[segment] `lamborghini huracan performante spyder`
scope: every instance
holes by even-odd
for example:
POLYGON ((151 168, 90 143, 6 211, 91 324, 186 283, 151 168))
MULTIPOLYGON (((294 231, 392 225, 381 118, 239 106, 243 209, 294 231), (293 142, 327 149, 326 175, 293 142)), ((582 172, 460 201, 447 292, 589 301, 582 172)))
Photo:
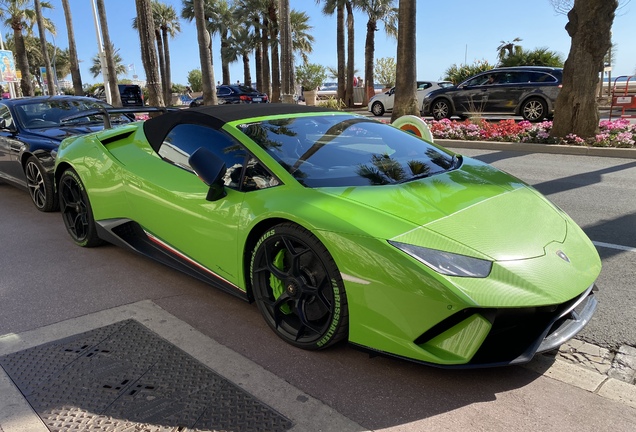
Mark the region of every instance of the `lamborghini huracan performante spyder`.
POLYGON ((75 244, 90 247, 106 241, 132 249, 257 304, 269 327, 289 344, 306 349, 323 349, 343 340, 367 350, 436 365, 462 367, 505 365, 529 361, 535 353, 554 349, 580 331, 596 310, 595 281, 601 269, 598 253, 581 229, 562 211, 525 183, 484 163, 455 154, 396 127, 353 114, 300 105, 258 104, 210 106, 171 112, 149 120, 70 139, 61 143, 54 172, 64 223, 75 244))

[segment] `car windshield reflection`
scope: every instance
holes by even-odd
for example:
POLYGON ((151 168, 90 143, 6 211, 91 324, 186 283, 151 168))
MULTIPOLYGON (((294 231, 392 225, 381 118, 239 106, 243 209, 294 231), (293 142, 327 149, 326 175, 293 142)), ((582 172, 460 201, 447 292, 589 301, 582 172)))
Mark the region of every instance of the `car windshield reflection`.
POLYGON ((336 116, 330 115, 309 117, 289 118, 257 122, 240 126, 241 130, 265 150, 302 184, 308 187, 336 187, 395 184, 431 176, 454 168, 453 157, 414 135, 366 118, 346 115, 336 116))

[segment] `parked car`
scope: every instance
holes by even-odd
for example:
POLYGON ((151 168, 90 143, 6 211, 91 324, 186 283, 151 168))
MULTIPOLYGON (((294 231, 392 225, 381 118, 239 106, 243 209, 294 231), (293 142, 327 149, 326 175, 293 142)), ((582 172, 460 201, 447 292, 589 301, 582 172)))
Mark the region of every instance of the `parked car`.
MULTIPOLYGON (((368 111, 372 113, 376 116, 381 116, 386 112, 392 112, 394 104, 395 86, 389 90, 383 93, 377 94, 370 99, 368 105, 368 111)), ((418 106, 422 107, 422 103, 425 95, 434 90, 454 86, 450 81, 417 81, 417 88, 418 106)))
POLYGON ((476 75, 453 87, 433 91, 427 95, 423 102, 422 115, 431 115, 437 120, 448 118, 454 115, 465 117, 476 114, 503 115, 510 115, 521 116, 526 120, 534 122, 553 116, 555 102, 562 84, 562 68, 531 66, 521 66, 519 67, 497 68, 476 75))
POLYGON ((0 100, 0 179, 19 187, 27 189, 35 206, 42 211, 53 211, 57 209, 58 200, 55 195, 53 178, 54 154, 62 140, 70 136, 88 133, 103 129, 104 116, 98 112, 110 112, 114 114, 109 123, 118 124, 131 122, 134 118, 131 114, 135 109, 116 109, 101 101, 87 97, 65 96, 43 96, 26 98, 0 100), (81 118, 65 121, 66 117, 82 114, 81 118))
MULTIPOLYGON (((144 98, 142 89, 139 85, 129 84, 118 84, 118 87, 123 107, 134 106, 144 106, 144 98)), ((96 90, 92 96, 101 100, 106 101, 106 96, 104 86, 99 86, 96 90)))
POLYGON ((400 129, 361 115, 296 104, 252 104, 192 108, 63 142, 58 153, 55 174, 65 226, 73 242, 86 248, 108 241, 151 257, 247 300, 255 302, 271 330, 288 343, 309 350, 323 349, 343 340, 372 351, 443 366, 476 367, 528 362, 536 352, 551 350, 575 335, 590 319, 596 307, 594 284, 602 266, 595 247, 573 220, 527 184, 478 160, 462 157, 400 129))
MULTIPOLYGON (((269 101, 267 94, 262 93, 251 87, 242 85, 220 85, 216 87, 218 105, 229 104, 260 103, 268 103, 269 101)), ((189 107, 195 107, 203 105, 203 97, 201 96, 192 100, 189 107)))

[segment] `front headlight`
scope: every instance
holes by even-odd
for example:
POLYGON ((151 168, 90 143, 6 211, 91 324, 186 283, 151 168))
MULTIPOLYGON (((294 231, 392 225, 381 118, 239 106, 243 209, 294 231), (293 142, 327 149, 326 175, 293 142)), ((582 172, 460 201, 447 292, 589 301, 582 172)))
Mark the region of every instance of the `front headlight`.
POLYGON ((443 275, 464 277, 484 278, 489 275, 492 267, 492 262, 490 261, 438 250, 431 249, 393 241, 389 241, 389 243, 435 271, 443 275))

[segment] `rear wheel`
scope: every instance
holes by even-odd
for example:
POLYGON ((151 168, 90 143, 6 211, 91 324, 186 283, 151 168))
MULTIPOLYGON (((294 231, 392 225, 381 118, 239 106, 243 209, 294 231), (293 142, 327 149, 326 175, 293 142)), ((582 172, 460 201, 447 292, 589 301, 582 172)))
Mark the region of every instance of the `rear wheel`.
POLYGON ((62 214, 64 223, 68 232, 72 239, 77 245, 85 247, 95 247, 103 242, 98 236, 91 206, 85 188, 78 175, 73 169, 67 169, 63 174, 58 185, 60 207, 62 214))
POLYGON ((371 112, 376 116, 381 116, 384 114, 385 110, 383 105, 381 102, 377 101, 378 102, 374 102, 371 108, 371 112))
POLYGON ((438 99, 432 102, 431 109, 431 114, 435 120, 440 120, 452 117, 451 116, 451 107, 448 101, 444 99, 438 99))
POLYGON ((25 174, 27 185, 32 201, 38 210, 45 212, 49 212, 57 210, 58 206, 52 181, 39 161, 35 156, 30 156, 27 161, 25 167, 25 174))
POLYGON ((528 121, 533 122, 537 122, 543 120, 547 115, 547 107, 546 103, 542 99, 536 98, 531 98, 524 102, 521 108, 521 113, 523 118, 528 121))
POLYGON ((285 341, 300 348, 311 350, 323 349, 345 338, 348 331, 348 315, 347 300, 342 279, 334 261, 322 243, 308 231, 292 223, 283 223, 272 228, 262 235, 253 250, 250 269, 253 292, 257 304, 268 325, 285 341))

